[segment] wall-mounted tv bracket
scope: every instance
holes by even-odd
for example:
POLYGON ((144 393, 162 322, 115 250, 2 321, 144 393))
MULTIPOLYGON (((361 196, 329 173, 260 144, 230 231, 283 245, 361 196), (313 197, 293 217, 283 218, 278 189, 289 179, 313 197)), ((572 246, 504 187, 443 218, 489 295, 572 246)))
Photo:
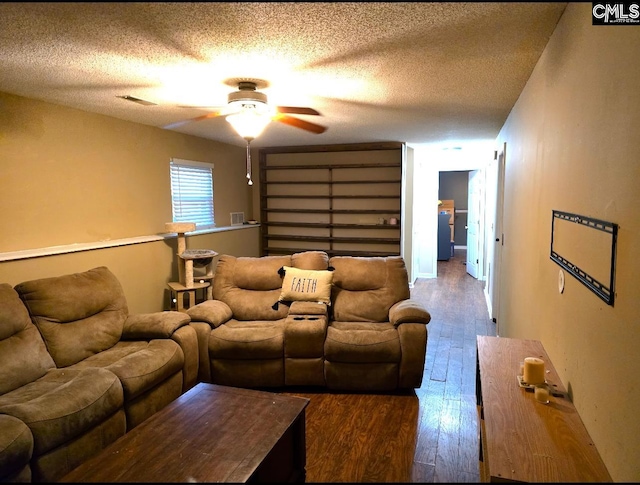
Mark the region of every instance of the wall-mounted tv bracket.
POLYGON ((615 279, 616 253, 616 248, 618 228, 618 224, 588 217, 561 211, 553 210, 551 238, 551 246, 550 259, 555 262, 581 282, 609 305, 613 306, 615 293, 614 287, 615 279), (605 256, 610 259, 610 264, 609 281, 607 285, 590 276, 586 271, 559 254, 554 248, 554 232, 556 219, 563 220, 607 233, 611 236, 610 254, 605 256))

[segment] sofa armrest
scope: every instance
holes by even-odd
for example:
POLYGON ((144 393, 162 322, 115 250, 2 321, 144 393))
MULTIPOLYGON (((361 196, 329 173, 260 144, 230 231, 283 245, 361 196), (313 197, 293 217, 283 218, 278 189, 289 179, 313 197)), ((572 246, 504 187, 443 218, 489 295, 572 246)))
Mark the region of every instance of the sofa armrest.
POLYGON ((420 323, 427 324, 431 321, 431 316, 427 310, 419 303, 413 300, 407 299, 396 303, 389 309, 389 321, 396 327, 404 323, 420 323))
POLYGON ((289 315, 327 315, 327 304, 325 303, 302 301, 295 301, 291 303, 289 310, 289 315))
POLYGON ((12 482, 16 483, 24 481, 31 482, 31 470, 28 462, 33 458, 34 444, 34 439, 31 430, 24 422, 17 418, 9 415, 0 414, 0 482, 4 483, 8 483, 12 482))
POLYGON ((206 300, 188 309, 187 313, 193 322, 207 322, 212 328, 216 328, 231 319, 233 315, 232 311, 227 304, 219 300, 206 300))
POLYGON ((130 315, 125 319, 122 338, 127 340, 136 339, 171 338, 174 332, 179 328, 188 324, 191 320, 189 316, 183 312, 171 311, 158 312, 130 315))

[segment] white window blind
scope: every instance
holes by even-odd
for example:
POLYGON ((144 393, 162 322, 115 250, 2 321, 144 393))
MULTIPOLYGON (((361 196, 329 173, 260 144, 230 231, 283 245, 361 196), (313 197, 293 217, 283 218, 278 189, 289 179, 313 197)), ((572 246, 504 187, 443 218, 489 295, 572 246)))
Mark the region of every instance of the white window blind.
POLYGON ((173 222, 195 222, 197 230, 215 227, 213 199, 213 164, 173 158, 170 161, 170 169, 172 202, 173 222))

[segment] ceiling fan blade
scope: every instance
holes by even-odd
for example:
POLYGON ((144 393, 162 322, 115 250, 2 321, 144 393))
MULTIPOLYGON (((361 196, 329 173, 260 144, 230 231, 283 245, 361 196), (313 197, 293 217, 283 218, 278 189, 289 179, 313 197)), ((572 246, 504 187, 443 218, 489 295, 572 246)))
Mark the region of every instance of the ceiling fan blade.
POLYGON ((180 121, 176 122, 163 126, 164 129, 171 129, 179 127, 188 123, 200 121, 220 116, 226 114, 225 112, 221 111, 214 112, 208 113, 207 114, 185 120, 180 121))
POLYGON ((272 118, 273 120, 311 132, 318 134, 325 132, 327 128, 323 126, 303 120, 282 113, 278 113, 272 118))
POLYGON ((312 115, 320 115, 320 113, 313 108, 303 107, 296 107, 276 106, 276 111, 279 113, 297 114, 312 115))
POLYGON ((210 109, 221 110, 227 107, 225 106, 214 106, 194 105, 177 105, 177 107, 182 108, 204 109, 210 109))

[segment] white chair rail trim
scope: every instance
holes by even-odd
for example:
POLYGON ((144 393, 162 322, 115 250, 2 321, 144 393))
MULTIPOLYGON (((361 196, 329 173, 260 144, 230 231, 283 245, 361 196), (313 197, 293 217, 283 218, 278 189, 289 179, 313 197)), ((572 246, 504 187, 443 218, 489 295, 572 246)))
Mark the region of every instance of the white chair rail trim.
MULTIPOLYGON (((0 252, 0 262, 12 261, 47 256, 100 249, 160 241, 166 239, 178 237, 176 233, 163 233, 155 235, 141 236, 111 240, 83 243, 75 243, 64 245, 15 251, 5 252, 0 252)), ((199 231, 187 232, 186 237, 210 233, 221 232, 235 230, 240 230, 259 227, 259 223, 254 225, 230 226, 218 227, 199 231)))

